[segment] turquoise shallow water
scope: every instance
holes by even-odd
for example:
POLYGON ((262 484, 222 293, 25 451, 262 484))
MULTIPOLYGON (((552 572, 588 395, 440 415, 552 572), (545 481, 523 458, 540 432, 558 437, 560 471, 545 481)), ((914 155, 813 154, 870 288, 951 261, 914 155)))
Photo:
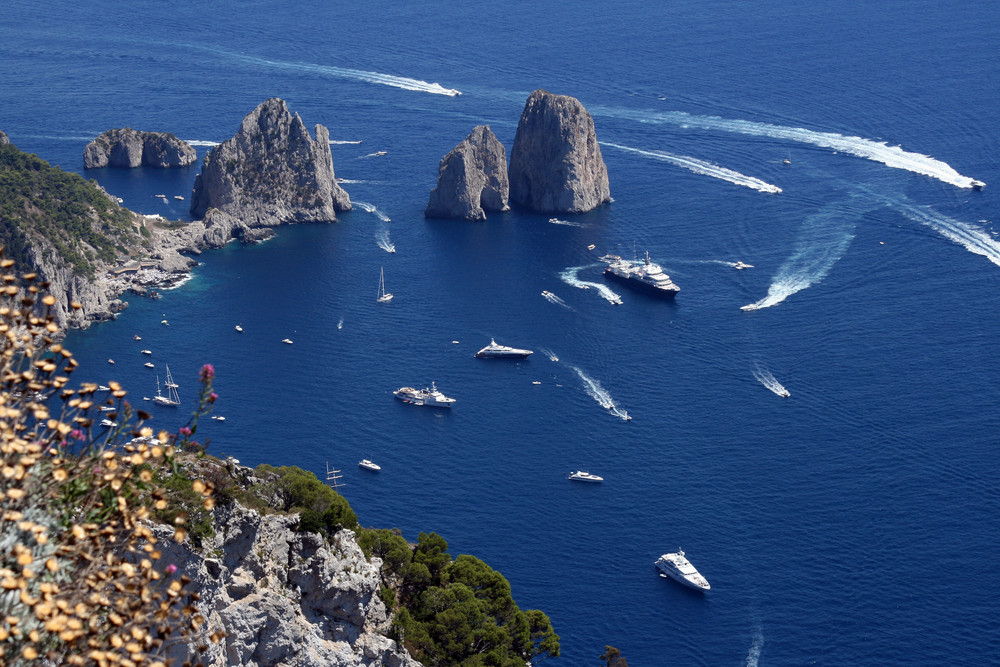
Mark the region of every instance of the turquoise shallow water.
MULTIPOLYGON (((169 364, 188 406, 201 363, 216 365, 221 422, 204 425, 213 452, 256 463, 295 464, 323 475, 328 463, 343 469, 346 495, 364 523, 443 534, 454 553, 474 553, 507 575, 519 604, 547 611, 563 639, 564 664, 590 664, 611 643, 634 665, 989 664, 998 660, 994 564, 999 543, 997 476, 1000 256, 996 222, 998 174, 997 25, 993 8, 884 1, 850 6, 768 7, 729 2, 558 6, 367 3, 345 14, 319 2, 280 12, 272 2, 140 4, 126 14, 110 3, 7 3, 0 33, 0 126, 19 147, 81 174, 86 141, 112 126, 171 131, 205 149, 235 133, 243 116, 267 97, 282 96, 307 124, 324 123, 334 143, 334 164, 357 207, 334 224, 286 227, 264 245, 204 253, 192 280, 155 302, 135 298, 118 321, 69 337, 89 379, 120 378, 136 401, 155 392, 156 374, 169 364), (441 158, 477 124, 488 123, 509 151, 524 99, 537 86, 579 98, 593 113, 611 178, 612 205, 553 225, 548 216, 513 211, 480 224, 424 220, 422 213, 441 158), (683 290, 668 304, 608 284, 624 301, 620 307, 560 276, 603 285, 597 255, 649 250, 683 290), (655 576, 654 559, 681 546, 713 586, 703 597, 655 576), (451 413, 419 409, 392 399, 392 389, 433 382, 458 401, 451 413), (471 357, 488 339, 537 351, 529 360, 505 364, 471 357), (603 485, 571 484, 564 474, 578 467, 606 477, 603 485), (383 267, 393 303, 375 303, 379 270, 383 267), (356 469, 362 457, 382 465, 378 476, 356 469), (782 399, 766 386, 768 374, 792 394, 782 399), (963 187, 971 177, 988 182, 982 193, 963 187), (144 346, 158 369, 142 368, 144 346)), ((134 210, 184 218, 197 167, 173 171, 87 171, 134 210)), ((178 412, 156 407, 156 423, 175 426, 178 412)))

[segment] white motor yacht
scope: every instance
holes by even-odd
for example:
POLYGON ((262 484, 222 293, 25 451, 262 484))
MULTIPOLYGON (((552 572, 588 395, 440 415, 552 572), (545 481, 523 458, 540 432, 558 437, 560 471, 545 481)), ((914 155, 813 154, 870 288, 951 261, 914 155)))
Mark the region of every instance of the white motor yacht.
POLYGON ((417 405, 436 407, 450 408, 457 400, 446 396, 436 388, 436 385, 432 382, 431 388, 418 389, 411 387, 403 387, 393 392, 396 397, 405 402, 417 405))
POLYGON ((679 549, 677 553, 665 553, 654 563, 662 576, 671 578, 686 586, 696 590, 707 591, 711 588, 709 583, 687 559, 683 550, 679 549))
POLYGON ((373 471, 380 471, 381 467, 373 462, 367 459, 363 459, 357 464, 362 468, 373 471))
POLYGON ((478 351, 474 356, 477 358, 524 358, 532 354, 533 350, 521 349, 498 344, 491 337, 491 343, 478 351))
POLYGON ((575 481, 592 482, 598 483, 604 481, 602 477, 583 471, 572 471, 568 476, 568 479, 575 481))

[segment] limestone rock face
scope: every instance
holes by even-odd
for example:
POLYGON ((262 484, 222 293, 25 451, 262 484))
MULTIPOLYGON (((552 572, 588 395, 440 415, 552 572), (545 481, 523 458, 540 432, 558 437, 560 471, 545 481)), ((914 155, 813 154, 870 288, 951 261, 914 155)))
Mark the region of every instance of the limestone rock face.
MULTIPOLYGON (((202 660, 209 667, 240 665, 255 667, 312 667, 316 665, 410 667, 421 667, 401 646, 384 635, 392 621, 378 594, 380 584, 379 561, 368 562, 350 530, 340 530, 328 544, 318 535, 294 532, 298 516, 262 515, 234 503, 215 510, 216 534, 201 550, 215 557, 204 557, 184 545, 174 545, 166 528, 161 543, 165 558, 198 583, 201 596, 199 606, 211 629, 221 628, 228 634, 219 645, 212 645, 202 660)), ((173 654, 173 664, 183 662, 182 656, 173 654)))
POLYGON ((509 173, 511 201, 517 205, 541 212, 580 213, 592 210, 611 200, 607 171, 597 139, 592 117, 578 100, 569 96, 555 95, 544 90, 535 90, 528 98, 520 119, 511 153, 509 173))
POLYGON ((457 218, 471 220, 486 220, 486 211, 508 211, 509 188, 505 149, 488 126, 481 125, 474 128, 470 134, 440 161, 437 186, 431 191, 425 213, 425 217, 442 218, 457 218))
POLYGON ((86 146, 84 152, 85 168, 107 167, 134 168, 142 165, 165 168, 191 165, 197 158, 196 151, 188 144, 169 133, 155 132, 143 132, 128 128, 107 130, 86 146))
POLYGON ((337 212, 351 209, 350 197, 336 182, 329 144, 329 132, 323 125, 316 125, 314 141, 298 114, 292 115, 282 99, 273 98, 264 102, 244 118, 238 134, 219 145, 206 156, 202 171, 195 180, 190 213, 200 219, 213 208, 226 215, 218 218, 219 222, 250 227, 271 226, 292 222, 316 222, 335 221, 337 212))
POLYGON ((10 141, 7 135, 2 131, 0 131, 0 144, 8 144, 11 142, 10 141))

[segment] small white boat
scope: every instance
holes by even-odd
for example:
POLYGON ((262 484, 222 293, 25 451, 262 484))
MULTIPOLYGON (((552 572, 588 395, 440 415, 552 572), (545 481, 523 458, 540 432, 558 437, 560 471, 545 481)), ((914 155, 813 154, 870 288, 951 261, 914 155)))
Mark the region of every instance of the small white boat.
POLYGON ((118 423, 106 418, 101 420, 100 425, 107 428, 116 427, 118 423))
POLYGON ((592 482, 596 483, 605 481, 602 477, 586 472, 580 470, 571 472, 567 478, 573 481, 592 482))
POLYGON ((212 414, 211 419, 218 421, 225 421, 226 417, 219 415, 213 415, 212 414))
POLYGON ((110 387, 105 385, 99 385, 98 389, 101 391, 110 391, 110 387))
POLYGON ((152 354, 151 350, 147 349, 144 349, 140 351, 140 353, 146 355, 150 355, 152 354))
POLYGON ((107 361, 109 364, 113 365, 115 363, 114 360, 109 358, 107 361))
POLYGON ((380 471, 381 467, 373 462, 367 459, 363 459, 357 464, 362 468, 373 471, 380 471))
POLYGON ((291 339, 287 338, 281 340, 282 343, 290 345, 294 343, 293 342, 291 339))
POLYGON ((683 550, 678 548, 678 552, 664 554, 654 563, 662 576, 671 578, 688 587, 702 591, 710 590, 710 584, 687 559, 683 550))
POLYGON ((179 195, 175 195, 174 198, 175 200, 179 200, 183 201, 184 199, 184 197, 179 195))
POLYGON ((160 198, 166 199, 166 195, 164 194, 156 194, 155 197, 160 198))
POLYGON ((748 264, 741 261, 736 261, 732 266, 736 269, 740 270, 748 268, 754 268, 754 265, 748 264))
POLYGON ((242 333, 244 331, 241 325, 240 326, 239 324, 235 326, 235 331, 238 332, 242 333))
POLYGON ((970 184, 973 189, 978 191, 982 190, 985 186, 985 182, 973 179, 970 184))
POLYGON ((133 340, 137 341, 141 340, 141 337, 137 334, 136 333, 133 337, 133 340))
POLYGON ((99 410, 102 412, 112 412, 116 410, 117 409, 113 406, 100 406, 99 410))
POLYGON ((149 368, 153 368, 156 366, 151 362, 147 362, 143 365, 146 367, 149 368))
POLYGON ((162 321, 161 319, 161 324, 166 325, 164 326, 169 326, 169 324, 168 320, 164 319, 162 321))
POLYGON ((587 247, 588 250, 594 250, 596 247, 596 245, 594 244, 589 244, 587 247))
POLYGON ((385 303, 391 301, 393 297, 393 293, 388 293, 385 291, 384 276, 384 268, 380 268, 380 279, 377 300, 380 303, 385 303))

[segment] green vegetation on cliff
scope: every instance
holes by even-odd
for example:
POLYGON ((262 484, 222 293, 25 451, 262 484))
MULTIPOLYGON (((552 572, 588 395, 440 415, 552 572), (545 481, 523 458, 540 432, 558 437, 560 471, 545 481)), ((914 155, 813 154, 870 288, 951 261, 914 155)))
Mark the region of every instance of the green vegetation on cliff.
POLYGON ((23 152, 10 144, 0 145, 0 243, 18 268, 25 271, 35 269, 29 257, 29 250, 33 246, 42 252, 45 259, 51 261, 58 257, 76 273, 88 277, 94 275, 96 261, 110 262, 140 240, 131 220, 132 214, 115 203, 93 182, 50 165, 35 155, 23 152))

